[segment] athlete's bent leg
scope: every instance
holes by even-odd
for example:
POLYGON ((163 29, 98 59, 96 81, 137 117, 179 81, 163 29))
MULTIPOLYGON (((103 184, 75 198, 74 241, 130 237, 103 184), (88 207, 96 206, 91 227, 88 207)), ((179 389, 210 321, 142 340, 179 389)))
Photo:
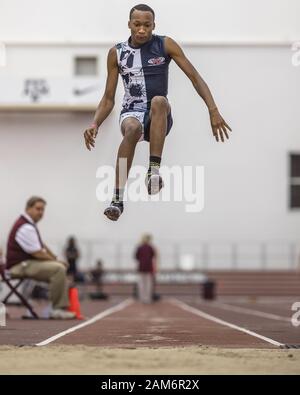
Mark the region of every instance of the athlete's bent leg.
POLYGON ((116 164, 116 169, 115 188, 114 195, 112 201, 110 205, 103 213, 110 219, 116 221, 123 212, 123 195, 128 176, 132 163, 137 142, 138 142, 142 134, 142 125, 137 119, 132 117, 127 117, 122 123, 122 127, 123 139, 119 147, 116 164))
POLYGON ((151 121, 150 130, 150 156, 156 156, 161 158, 164 144, 167 131, 167 118, 169 113, 171 109, 167 99, 162 96, 156 96, 152 98, 151 102, 150 117, 151 121))
POLYGON ((136 118, 130 117, 125 119, 122 123, 122 127, 123 139, 119 147, 117 158, 116 167, 116 179, 115 183, 116 189, 124 189, 127 181, 128 176, 132 163, 136 146, 142 134, 142 125, 136 118), (126 167, 124 170, 124 163, 125 162, 126 167))
POLYGON ((150 154, 149 167, 146 179, 147 188, 149 194, 154 194, 158 193, 163 186, 163 181, 159 173, 159 168, 160 166, 162 153, 167 132, 167 119, 171 109, 167 99, 162 96, 154 96, 151 101, 150 117, 151 121, 150 128, 150 134, 149 138, 150 142, 150 154))

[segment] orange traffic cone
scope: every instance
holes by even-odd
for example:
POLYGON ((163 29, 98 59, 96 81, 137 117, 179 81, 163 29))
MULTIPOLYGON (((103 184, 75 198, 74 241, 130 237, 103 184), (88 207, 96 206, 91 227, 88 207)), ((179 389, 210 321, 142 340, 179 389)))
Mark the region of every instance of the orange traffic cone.
POLYGON ((78 294, 78 289, 74 287, 70 287, 72 288, 69 288, 69 303, 70 301, 69 311, 74 312, 76 316, 77 319, 84 319, 80 312, 80 306, 78 294))

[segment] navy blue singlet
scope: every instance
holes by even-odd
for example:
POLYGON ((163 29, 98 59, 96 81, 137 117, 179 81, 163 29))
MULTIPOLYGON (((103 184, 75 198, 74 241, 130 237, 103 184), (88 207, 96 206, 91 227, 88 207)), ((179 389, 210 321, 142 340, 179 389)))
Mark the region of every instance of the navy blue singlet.
MULTIPOLYGON (((126 41, 116 45, 119 72, 122 77, 125 92, 120 117, 120 124, 127 116, 132 116, 138 119, 141 123, 143 127, 144 139, 149 141, 149 135, 150 123, 149 112, 151 104, 151 99, 155 96, 162 96, 167 97, 168 91, 168 76, 169 64, 171 60, 170 56, 165 52, 164 45, 164 36, 153 35, 149 41, 137 48, 131 46, 131 37, 126 41)), ((172 127, 172 117, 169 113, 167 134, 172 127)))

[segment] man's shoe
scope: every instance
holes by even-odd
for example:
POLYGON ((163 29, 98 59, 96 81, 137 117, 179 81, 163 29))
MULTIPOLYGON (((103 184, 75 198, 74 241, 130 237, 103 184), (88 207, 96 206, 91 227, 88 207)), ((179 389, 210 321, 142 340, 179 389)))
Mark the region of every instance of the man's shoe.
POLYGON ((104 213, 107 217, 108 218, 113 221, 117 221, 120 216, 122 213, 124 208, 123 206, 123 202, 116 202, 112 201, 109 207, 105 209, 104 213))
POLYGON ((155 169, 152 169, 150 175, 149 172, 146 176, 146 181, 145 179, 147 189, 149 195, 153 195, 159 193, 159 191, 163 188, 164 184, 163 180, 160 174, 159 175, 159 170, 154 168, 155 169))
POLYGON ((67 311, 68 310, 58 309, 53 309, 50 314, 49 318, 54 319, 72 319, 76 318, 75 315, 75 313, 67 311))

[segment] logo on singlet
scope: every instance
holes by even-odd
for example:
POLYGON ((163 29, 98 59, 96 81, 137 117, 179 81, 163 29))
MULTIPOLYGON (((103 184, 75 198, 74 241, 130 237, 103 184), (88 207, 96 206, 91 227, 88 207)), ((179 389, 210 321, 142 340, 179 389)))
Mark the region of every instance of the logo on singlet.
POLYGON ((152 58, 148 60, 148 63, 152 65, 160 65, 164 63, 165 63, 165 58, 163 57, 160 57, 156 58, 152 58))

